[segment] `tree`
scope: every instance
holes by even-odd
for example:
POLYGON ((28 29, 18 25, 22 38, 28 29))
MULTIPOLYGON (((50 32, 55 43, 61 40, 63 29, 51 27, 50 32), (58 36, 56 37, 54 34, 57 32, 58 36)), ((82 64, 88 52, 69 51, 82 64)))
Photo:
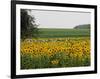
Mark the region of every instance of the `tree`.
POLYGON ((90 24, 83 24, 81 25, 75 26, 74 29, 90 29, 90 24))
POLYGON ((21 9, 21 37, 22 39, 36 37, 38 33, 37 25, 38 26, 35 22, 35 18, 33 16, 29 15, 28 11, 29 12, 32 10, 21 9))

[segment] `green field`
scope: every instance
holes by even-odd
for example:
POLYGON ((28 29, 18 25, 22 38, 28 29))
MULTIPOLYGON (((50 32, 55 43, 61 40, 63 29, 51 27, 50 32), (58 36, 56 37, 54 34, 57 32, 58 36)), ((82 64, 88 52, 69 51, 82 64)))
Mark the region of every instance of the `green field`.
POLYGON ((60 37, 89 37, 90 35, 90 30, 88 29, 56 29, 44 28, 40 28, 39 30, 38 37, 48 38, 49 36, 49 38, 60 37))
POLYGON ((91 59, 90 54, 91 56, 90 49, 91 51, 90 44, 90 30, 88 29, 49 29, 51 28, 46 29, 40 28, 42 29, 38 29, 37 39, 36 40, 34 36, 33 39, 23 40, 21 42, 21 57, 21 69, 31 69, 48 68, 55 68, 72 67, 77 67, 90 66, 91 62, 90 61, 91 59))

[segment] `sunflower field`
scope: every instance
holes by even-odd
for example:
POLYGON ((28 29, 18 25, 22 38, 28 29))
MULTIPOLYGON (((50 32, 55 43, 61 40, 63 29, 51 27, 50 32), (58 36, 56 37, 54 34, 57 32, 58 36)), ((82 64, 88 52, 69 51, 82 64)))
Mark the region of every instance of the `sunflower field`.
POLYGON ((20 49, 21 59, 21 69, 28 69, 45 68, 53 68, 70 67, 90 66, 91 62, 90 61, 90 38, 88 37, 66 37, 64 38, 40 38, 26 39, 21 41, 20 49))

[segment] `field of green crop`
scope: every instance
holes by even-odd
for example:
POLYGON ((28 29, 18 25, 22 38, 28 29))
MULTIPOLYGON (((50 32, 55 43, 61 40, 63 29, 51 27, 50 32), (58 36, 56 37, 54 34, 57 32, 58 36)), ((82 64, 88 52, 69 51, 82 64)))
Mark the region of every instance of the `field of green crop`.
POLYGON ((90 30, 88 29, 51 29, 43 28, 45 29, 42 28, 40 29, 39 30, 39 35, 37 36, 42 37, 46 38, 44 37, 48 38, 49 36, 49 38, 60 37, 89 37, 90 35, 90 30))

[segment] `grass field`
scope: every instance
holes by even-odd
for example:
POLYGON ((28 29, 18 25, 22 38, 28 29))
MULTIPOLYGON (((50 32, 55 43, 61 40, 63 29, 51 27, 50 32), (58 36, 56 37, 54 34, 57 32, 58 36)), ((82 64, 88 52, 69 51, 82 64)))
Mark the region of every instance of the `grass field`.
POLYGON ((58 37, 89 37, 90 35, 90 30, 88 29, 50 29, 46 28, 42 29, 43 28, 39 29, 39 37, 49 38, 53 37, 51 38, 58 37))
POLYGON ((90 49, 91 51, 90 46, 90 30, 88 29, 39 29, 38 39, 35 38, 31 39, 26 39, 23 41, 21 41, 21 69, 28 69, 45 68, 50 68, 67 67, 75 67, 86 66, 90 66, 90 49))

